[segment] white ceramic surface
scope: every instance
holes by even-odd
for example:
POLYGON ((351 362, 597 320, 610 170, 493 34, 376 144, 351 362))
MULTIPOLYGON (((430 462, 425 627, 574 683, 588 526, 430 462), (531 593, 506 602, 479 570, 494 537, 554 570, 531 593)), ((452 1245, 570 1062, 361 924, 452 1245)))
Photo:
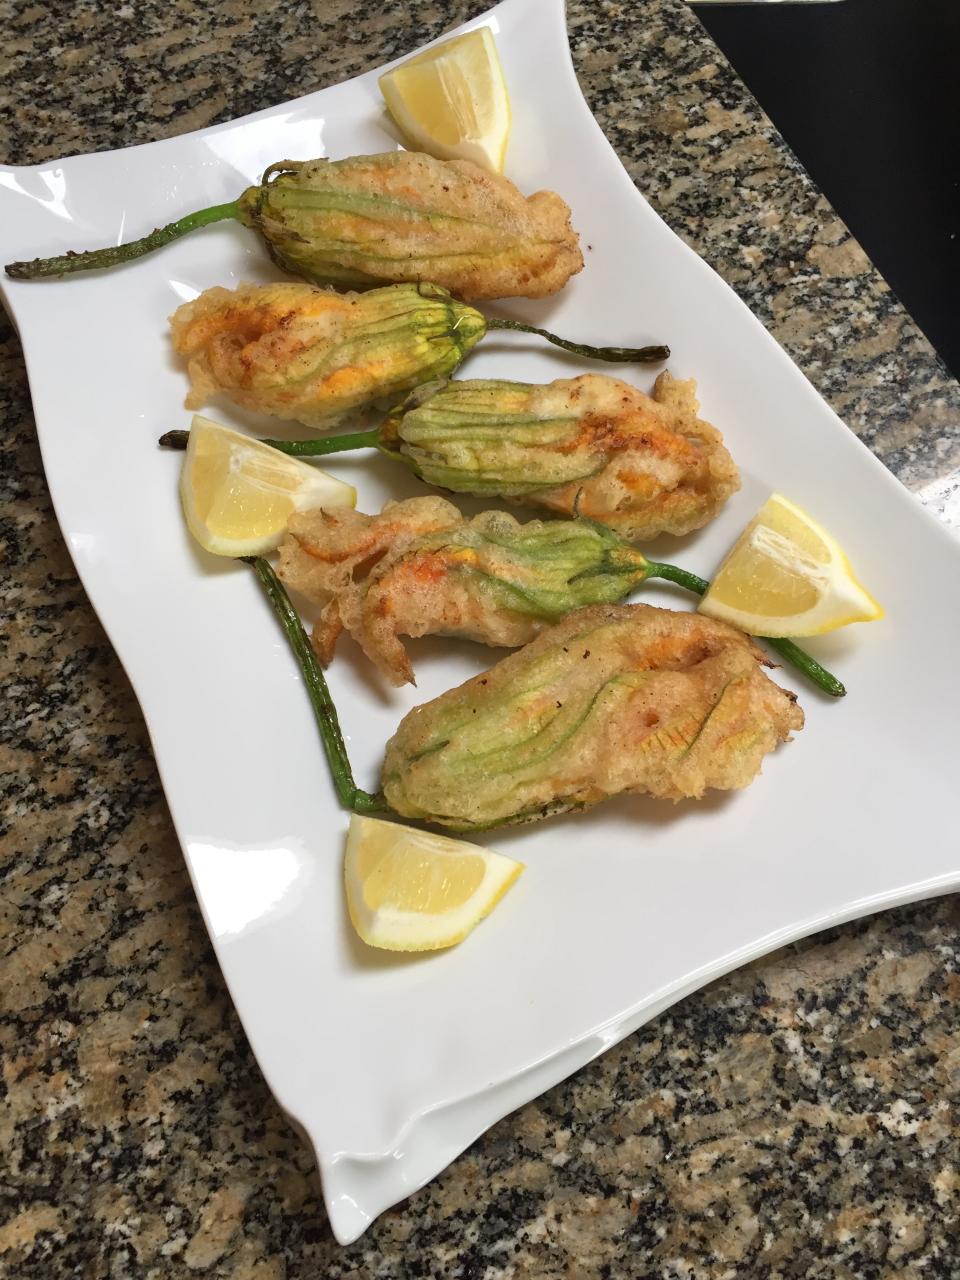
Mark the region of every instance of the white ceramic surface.
MULTIPOLYGON (((367 950, 352 936, 343 907, 340 866, 346 818, 336 807, 298 671, 248 569, 199 554, 183 530, 175 490, 180 459, 155 447, 161 431, 187 425, 184 374, 169 350, 165 316, 207 286, 275 276, 254 236, 231 223, 212 227, 122 270, 59 282, 2 285, 23 341, 47 474, 59 520, 84 584, 131 678, 146 717, 174 820, 224 974, 257 1057, 275 1095, 315 1148, 333 1229, 343 1243, 357 1237, 376 1215, 436 1174, 484 1129, 702 983, 781 943, 842 920, 958 886, 960 865, 953 806, 960 695, 955 675, 960 549, 838 420, 737 298, 651 211, 631 183, 581 99, 568 53, 561 0, 509 0, 481 19, 495 28, 516 110, 508 172, 526 191, 549 185, 569 198, 588 266, 557 299, 502 308, 588 341, 670 342, 674 374, 698 377, 705 416, 720 426, 743 471, 744 488, 709 529, 661 552, 706 575, 771 488, 783 489, 832 528, 888 611, 887 620, 810 644, 850 686, 847 699, 832 703, 783 670, 780 679, 799 690, 808 725, 746 792, 673 807, 639 797, 489 839, 529 868, 495 913, 458 949, 424 958, 395 959, 367 950)), ((274 159, 391 149, 373 73, 239 121, 167 141, 0 173, 0 235, 3 261, 127 239, 198 206, 232 198, 274 159)), ((420 690, 387 692, 346 643, 330 676, 361 785, 374 785, 382 746, 406 708, 491 663, 490 650, 436 641, 416 645, 420 690)), ((579 368, 556 351, 512 334, 483 344, 464 372, 543 381, 579 368)), ((333 465, 359 488, 363 508, 421 490, 397 468, 365 458, 333 465)), ((271 426, 211 405, 221 419, 270 431, 271 426)), ((617 368, 647 388, 654 374, 617 368)))

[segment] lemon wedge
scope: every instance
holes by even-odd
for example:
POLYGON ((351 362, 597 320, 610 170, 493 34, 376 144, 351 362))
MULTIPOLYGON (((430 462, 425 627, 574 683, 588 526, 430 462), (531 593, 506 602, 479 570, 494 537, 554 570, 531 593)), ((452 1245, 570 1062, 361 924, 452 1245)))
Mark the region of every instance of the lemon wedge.
POLYGON ((699 605, 700 612, 728 622, 753 635, 780 637, 810 636, 824 633, 854 622, 880 619, 884 611, 856 579, 847 557, 835 539, 807 513, 781 495, 774 493, 741 535, 729 553, 699 605))
POLYGON ((466 159, 496 173, 502 173, 510 129, 509 97, 492 30, 484 26, 427 50, 381 76, 378 81, 389 112, 407 140, 417 148, 441 159, 466 159))
POLYGON ((522 864, 473 844, 411 828, 401 824, 355 815, 350 820, 344 867, 347 903, 351 921, 361 939, 370 946, 396 951, 425 951, 449 947, 459 942, 488 914, 523 870, 522 864))
POLYGON ((180 494, 187 525, 200 546, 215 554, 232 557, 263 554, 278 546, 293 512, 325 506, 356 506, 356 489, 308 464, 196 414, 193 420, 180 480, 180 494))

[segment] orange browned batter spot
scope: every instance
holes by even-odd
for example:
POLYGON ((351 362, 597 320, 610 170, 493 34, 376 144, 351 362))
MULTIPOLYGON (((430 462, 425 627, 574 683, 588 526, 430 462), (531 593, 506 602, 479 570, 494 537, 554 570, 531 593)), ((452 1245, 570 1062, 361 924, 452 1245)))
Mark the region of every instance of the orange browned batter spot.
POLYGON ((581 404, 592 399, 616 402, 616 411, 585 413, 577 436, 566 448, 569 453, 597 454, 595 472, 568 484, 535 492, 529 500, 561 514, 579 514, 608 524, 630 540, 643 540, 665 532, 684 534, 704 525, 739 487, 739 473, 716 428, 699 418, 693 382, 679 382, 666 372, 657 379, 652 397, 605 375, 583 375, 565 396, 581 404))

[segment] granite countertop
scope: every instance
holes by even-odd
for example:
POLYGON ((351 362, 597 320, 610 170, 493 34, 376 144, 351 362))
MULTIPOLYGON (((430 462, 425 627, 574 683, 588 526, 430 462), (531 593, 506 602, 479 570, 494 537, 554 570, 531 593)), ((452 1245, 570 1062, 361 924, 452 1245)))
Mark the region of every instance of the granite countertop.
MULTIPOLYGON (((0 1274, 38 1280, 203 1276, 266 1280, 300 1277, 505 1277, 960 1276, 960 904, 943 898, 852 924, 775 953, 688 998, 569 1080, 495 1126, 434 1182, 383 1217, 352 1247, 332 1241, 309 1156, 266 1090, 229 1000, 183 866, 136 701, 77 581, 44 485, 21 350, 9 323, 0 320, 6 708, 2 723, 5 809, 0 1045, 5 1083, 0 1274)), ((906 483, 942 512, 959 517, 960 391, 681 0, 570 0, 568 19, 576 67, 591 105, 638 185, 671 225, 736 288, 846 421, 906 483)), ((58 6, 1 1, 0 160, 17 164, 152 140, 236 116, 334 82, 410 49, 480 10, 480 3, 200 0, 58 6)))

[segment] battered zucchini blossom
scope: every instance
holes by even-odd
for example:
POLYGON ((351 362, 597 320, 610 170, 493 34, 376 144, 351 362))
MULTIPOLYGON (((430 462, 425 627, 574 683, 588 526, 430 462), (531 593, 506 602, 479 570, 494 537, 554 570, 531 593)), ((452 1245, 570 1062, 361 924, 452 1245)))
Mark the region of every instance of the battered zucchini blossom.
POLYGON ((279 576, 286 585, 325 607, 313 629, 313 646, 325 666, 331 660, 339 634, 346 628, 384 675, 394 684, 413 683, 413 671, 400 636, 455 635, 498 646, 519 647, 567 614, 589 604, 619 600, 643 582, 654 566, 609 529, 582 521, 519 522, 506 512, 488 511, 466 521, 456 507, 439 497, 426 497, 388 504, 378 517, 347 509, 317 510, 292 516, 280 554, 279 576))
POLYGON ((462 298, 539 297, 557 292, 584 265, 577 235, 570 225, 570 209, 556 193, 541 190, 526 199, 510 181, 466 161, 442 161, 424 154, 401 151, 337 160, 280 161, 268 167, 261 182, 247 189, 235 201, 199 210, 125 245, 7 264, 7 275, 17 279, 36 279, 110 267, 131 261, 199 228, 233 218, 259 233, 273 259, 283 268, 311 282, 351 288, 428 280, 447 288, 462 298))
POLYGON ((424 154, 400 151, 331 161, 281 162, 268 168, 260 184, 248 189, 238 201, 239 218, 261 234, 274 260, 286 270, 314 282, 356 288, 384 283, 429 280, 465 299, 488 299, 514 296, 539 297, 557 292, 584 263, 567 204, 553 192, 543 190, 527 198, 508 180, 467 161, 442 161, 424 154))
POLYGON ((179 308, 170 319, 176 351, 187 359, 191 388, 186 407, 199 408, 216 392, 246 408, 323 429, 379 399, 399 397, 428 380, 449 375, 486 331, 482 314, 452 299, 447 291, 430 286, 402 285, 360 293, 341 294, 304 284, 278 283, 263 286, 243 285, 236 290, 214 287, 179 308))
POLYGON ((745 788, 759 772, 763 756, 804 724, 794 696, 771 681, 762 671, 762 653, 747 636, 715 620, 647 605, 595 605, 572 614, 487 672, 409 712, 387 745, 381 781, 386 804, 398 814, 464 831, 537 820, 558 812, 587 808, 622 792, 643 792, 662 799, 699 798, 708 790, 745 788))
POLYGON ((684 534, 705 525, 739 487, 739 473, 717 429, 699 418, 694 382, 676 380, 666 371, 657 378, 651 397, 619 379, 595 373, 542 385, 490 380, 455 380, 432 394, 416 393, 413 406, 396 411, 381 430, 379 447, 398 456, 429 484, 456 492, 506 498, 561 514, 584 516, 612 527, 629 540, 645 540, 663 533, 684 534))

